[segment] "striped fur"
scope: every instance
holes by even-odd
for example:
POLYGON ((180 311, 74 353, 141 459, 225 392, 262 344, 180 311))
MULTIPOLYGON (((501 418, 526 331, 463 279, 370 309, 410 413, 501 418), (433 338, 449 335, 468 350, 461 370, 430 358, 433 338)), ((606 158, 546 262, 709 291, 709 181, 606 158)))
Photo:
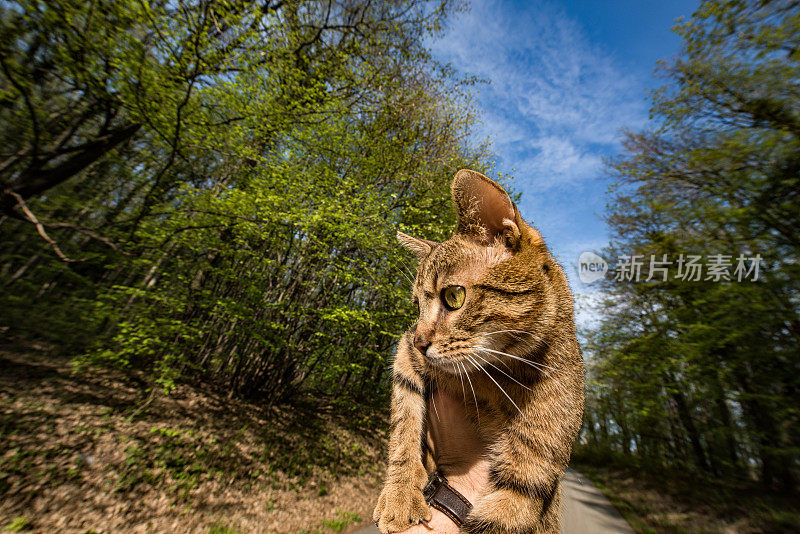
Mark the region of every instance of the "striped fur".
POLYGON ((560 509, 560 481, 581 423, 583 404, 583 364, 574 328, 573 303, 564 272, 548 251, 539 232, 525 222, 504 190, 486 177, 471 171, 459 171, 453 181, 453 198, 458 215, 459 224, 452 238, 439 244, 402 235, 400 242, 421 258, 412 297, 419 301, 420 317, 399 342, 394 364, 389 459, 386 482, 373 516, 382 533, 399 532, 431 516, 420 491, 435 464, 425 451, 426 397, 437 387, 464 401, 469 420, 487 446, 491 467, 489 484, 477 501, 462 531, 470 533, 558 533, 560 509), (453 311, 442 304, 441 291, 452 284, 466 288, 465 305, 453 311), (431 343, 424 353, 414 345, 414 337, 428 332, 431 343))

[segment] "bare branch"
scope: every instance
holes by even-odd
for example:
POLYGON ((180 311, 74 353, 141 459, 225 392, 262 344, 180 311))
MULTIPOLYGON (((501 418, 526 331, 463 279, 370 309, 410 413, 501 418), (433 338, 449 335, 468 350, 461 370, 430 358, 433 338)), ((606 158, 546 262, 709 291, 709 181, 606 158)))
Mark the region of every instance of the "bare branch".
POLYGON ((56 242, 51 238, 47 234, 44 227, 29 208, 22 196, 15 192, 7 190, 6 194, 10 195, 17 199, 18 203, 15 207, 21 210, 24 214, 28 221, 35 225, 37 231, 40 235, 51 247, 55 253, 62 261, 71 263, 85 260, 74 260, 67 257, 61 250, 56 242))

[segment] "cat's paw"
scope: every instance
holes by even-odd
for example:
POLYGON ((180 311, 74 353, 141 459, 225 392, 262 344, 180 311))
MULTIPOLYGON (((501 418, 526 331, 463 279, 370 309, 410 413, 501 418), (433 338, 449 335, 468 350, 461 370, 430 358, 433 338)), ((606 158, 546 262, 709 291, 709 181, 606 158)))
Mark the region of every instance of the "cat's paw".
POLYGON ((405 484, 389 483, 383 489, 378 499, 378 503, 373 514, 373 520, 382 534, 389 534, 403 531, 423 521, 430 521, 432 513, 426 501, 421 490, 413 485, 405 484))

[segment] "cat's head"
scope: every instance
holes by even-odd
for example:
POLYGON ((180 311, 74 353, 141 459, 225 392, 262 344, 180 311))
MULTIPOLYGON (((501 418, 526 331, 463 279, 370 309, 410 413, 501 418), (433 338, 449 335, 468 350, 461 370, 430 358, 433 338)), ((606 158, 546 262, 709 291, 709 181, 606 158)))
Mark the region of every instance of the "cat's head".
POLYGON ((459 223, 451 238, 441 243, 420 239, 398 232, 398 240, 420 260, 412 295, 419 312, 414 334, 414 347, 434 366, 444 371, 458 372, 459 362, 482 366, 499 362, 511 362, 514 356, 529 358, 546 347, 557 333, 556 325, 572 329, 572 301, 563 271, 549 253, 539 232, 524 221, 515 205, 501 186, 479 173, 463 169, 455 175, 452 185, 452 195, 459 223))

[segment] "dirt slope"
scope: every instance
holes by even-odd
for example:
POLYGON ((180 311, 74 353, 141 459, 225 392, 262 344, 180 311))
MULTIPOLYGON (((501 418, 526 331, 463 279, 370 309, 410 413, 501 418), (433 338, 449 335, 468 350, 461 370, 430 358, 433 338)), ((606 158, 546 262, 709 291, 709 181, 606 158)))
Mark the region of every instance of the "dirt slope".
POLYGON ((41 346, 18 351, 0 348, 0 529, 9 526, 35 532, 331 532, 340 531, 369 517, 381 480, 377 469, 383 443, 375 437, 379 422, 358 414, 334 415, 342 409, 310 401, 303 408, 265 410, 256 405, 233 401, 206 390, 183 386, 168 397, 146 395, 146 385, 108 370, 73 374, 68 361, 45 358, 41 346))

